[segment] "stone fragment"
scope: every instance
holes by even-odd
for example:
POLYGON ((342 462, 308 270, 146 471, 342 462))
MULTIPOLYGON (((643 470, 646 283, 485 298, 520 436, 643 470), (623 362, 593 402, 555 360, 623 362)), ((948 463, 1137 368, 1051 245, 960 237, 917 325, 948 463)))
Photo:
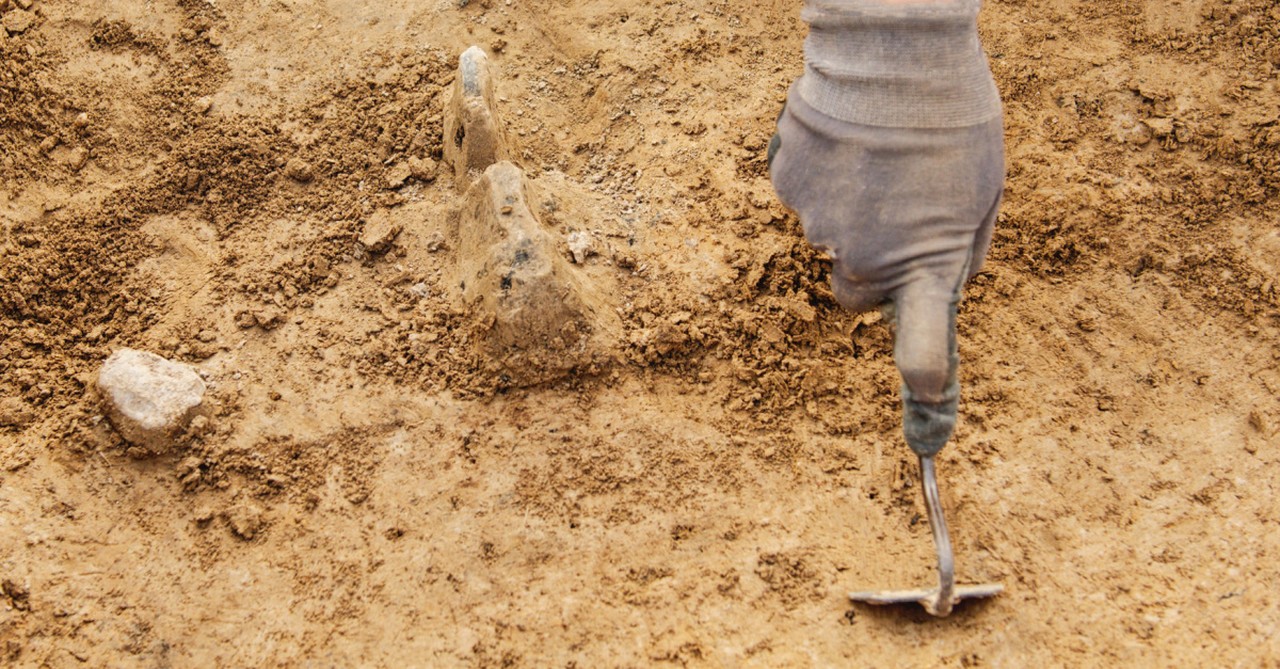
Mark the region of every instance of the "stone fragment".
POLYGON ((289 178, 300 183, 310 183, 314 178, 314 173, 310 164, 299 158, 295 157, 288 160, 284 168, 284 174, 289 178))
POLYGON ((15 9, 5 14, 0 22, 5 30, 12 34, 21 34, 27 31, 36 22, 36 15, 30 12, 20 9, 15 9))
POLYGON ((485 53, 479 46, 472 46, 461 54, 453 88, 452 98, 444 117, 443 157, 454 169, 456 186, 464 191, 473 178, 496 162, 506 159, 508 155, 506 137, 496 112, 492 73, 485 53))
POLYGON ((519 168, 506 161, 490 166, 466 193, 459 219, 458 239, 462 297, 477 328, 483 350, 500 369, 508 384, 530 385, 557 378, 576 369, 585 369, 613 358, 612 343, 621 327, 607 297, 582 282, 561 252, 564 241, 546 229, 528 206, 530 185, 519 168))
POLYGON ((448 243, 443 234, 439 232, 435 232, 426 239, 426 250, 430 253, 434 253, 448 249, 448 243))
POLYGON ((83 147, 76 147, 66 154, 66 162, 69 167, 75 171, 80 171, 87 164, 89 155, 87 150, 83 147))
POLYGON ((589 234, 580 231, 576 231, 567 235, 567 243, 575 264, 580 264, 584 263, 587 257, 594 254, 594 250, 592 240, 589 234))
POLYGON ((173 362, 151 353, 126 348, 116 351, 105 361, 98 375, 97 386, 105 399, 107 417, 126 440, 153 453, 163 453, 169 451, 201 407, 206 386, 194 369, 184 364, 173 362))
POLYGON ((398 222, 379 212, 366 220, 358 241, 372 254, 378 254, 387 252, 402 230, 402 225, 398 222))

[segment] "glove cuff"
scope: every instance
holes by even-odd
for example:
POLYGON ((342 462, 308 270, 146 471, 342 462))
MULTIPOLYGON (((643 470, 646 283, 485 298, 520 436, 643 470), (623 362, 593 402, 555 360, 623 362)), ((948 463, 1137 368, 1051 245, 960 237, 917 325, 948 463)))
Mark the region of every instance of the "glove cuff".
POLYGON ((927 128, 952 128, 979 125, 1001 115, 999 96, 978 37, 977 18, 982 0, 960 0, 930 4, 885 4, 869 0, 809 0, 801 16, 811 27, 805 46, 805 72, 798 83, 798 92, 809 105, 828 116, 851 123, 888 127, 927 128))

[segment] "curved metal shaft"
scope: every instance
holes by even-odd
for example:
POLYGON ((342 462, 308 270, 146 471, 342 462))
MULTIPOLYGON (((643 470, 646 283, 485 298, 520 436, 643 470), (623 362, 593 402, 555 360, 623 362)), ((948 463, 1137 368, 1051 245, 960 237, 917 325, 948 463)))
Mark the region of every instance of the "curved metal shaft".
POLYGON ((953 553, 938 491, 934 458, 930 456, 921 456, 919 460, 923 493, 938 559, 939 587, 933 602, 922 602, 930 614, 937 616, 947 616, 951 611, 954 601, 954 591, 955 585, 953 553))

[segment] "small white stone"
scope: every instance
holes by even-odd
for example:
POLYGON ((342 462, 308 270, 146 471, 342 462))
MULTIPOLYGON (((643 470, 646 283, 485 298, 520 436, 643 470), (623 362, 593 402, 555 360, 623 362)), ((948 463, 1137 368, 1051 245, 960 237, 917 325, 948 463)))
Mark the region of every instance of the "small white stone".
POLYGON ((575 264, 581 264, 585 262, 586 258, 594 253, 592 240, 589 234, 582 232, 572 232, 567 237, 567 243, 575 264))
POLYGON ((152 353, 122 348, 107 359, 99 373, 97 384, 105 399, 108 418, 125 439, 154 453, 162 453, 171 449, 174 441, 187 427, 202 402, 206 387, 196 370, 187 365, 170 361, 152 353))

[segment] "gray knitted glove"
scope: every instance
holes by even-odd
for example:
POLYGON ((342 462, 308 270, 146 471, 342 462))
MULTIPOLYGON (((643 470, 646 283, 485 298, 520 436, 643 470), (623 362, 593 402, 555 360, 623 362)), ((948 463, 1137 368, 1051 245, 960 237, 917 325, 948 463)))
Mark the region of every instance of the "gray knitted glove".
POLYGON ((904 435, 917 455, 934 455, 945 445, 955 425, 958 396, 955 314, 963 283, 979 271, 989 245, 1003 185, 1003 137, 998 96, 977 37, 976 19, 981 0, 941 0, 902 3, 868 0, 809 0, 801 16, 810 24, 805 73, 792 87, 771 148, 770 173, 779 198, 798 213, 808 241, 832 256, 832 292, 845 307, 860 311, 882 305, 896 325, 895 360, 903 378, 904 435))

